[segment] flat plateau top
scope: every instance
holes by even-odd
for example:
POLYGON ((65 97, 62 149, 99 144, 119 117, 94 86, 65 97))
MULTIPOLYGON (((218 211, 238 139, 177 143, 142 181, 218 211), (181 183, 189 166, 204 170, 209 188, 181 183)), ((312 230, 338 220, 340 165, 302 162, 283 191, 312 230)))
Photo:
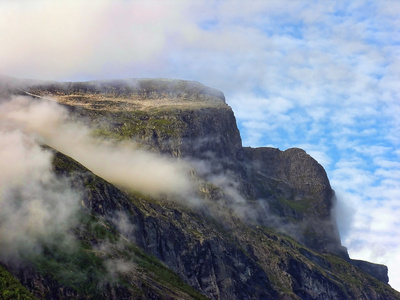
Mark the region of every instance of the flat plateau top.
POLYGON ((158 109, 194 109, 212 107, 227 108, 223 93, 215 89, 207 87, 197 82, 181 80, 157 79, 125 79, 123 80, 91 81, 87 82, 38 82, 17 88, 25 94, 59 102, 66 105, 77 106, 93 110, 124 111, 158 109))

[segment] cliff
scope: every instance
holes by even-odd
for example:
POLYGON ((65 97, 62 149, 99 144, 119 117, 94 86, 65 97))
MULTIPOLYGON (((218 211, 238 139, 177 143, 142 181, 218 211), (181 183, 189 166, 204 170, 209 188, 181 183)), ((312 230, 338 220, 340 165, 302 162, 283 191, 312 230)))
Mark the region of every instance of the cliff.
MULTIPOLYGON (((46 101, 56 101, 68 109, 70 117, 74 122, 87 124, 96 138, 118 143, 134 141, 147 151, 168 157, 173 160, 189 162, 191 166, 188 176, 195 187, 193 194, 173 196, 163 194, 150 196, 124 187, 114 185, 98 176, 74 159, 54 149, 48 148, 53 154, 52 167, 57 178, 68 178, 71 187, 81 195, 81 206, 77 216, 79 221, 71 231, 78 244, 73 250, 60 249, 56 243, 43 243, 44 251, 18 262, 3 260, 4 270, 0 269, 7 277, 13 274, 28 291, 23 290, 24 295, 50 299, 66 298, 153 299, 400 299, 400 294, 389 287, 386 267, 366 262, 351 260, 341 242, 332 212, 335 196, 323 167, 302 149, 243 148, 233 112, 226 103, 222 93, 197 83, 180 80, 141 80, 137 79, 75 83, 20 82, 8 78, 3 80, 3 97, 25 95, 46 101), (176 197, 201 199, 201 205, 194 206, 176 197)), ((6 292, 11 283, 0 286, 6 292)))

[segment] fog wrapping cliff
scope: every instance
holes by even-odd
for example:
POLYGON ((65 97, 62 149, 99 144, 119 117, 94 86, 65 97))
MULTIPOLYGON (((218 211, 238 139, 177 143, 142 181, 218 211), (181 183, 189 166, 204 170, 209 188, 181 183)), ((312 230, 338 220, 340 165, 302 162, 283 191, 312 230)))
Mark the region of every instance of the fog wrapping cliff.
POLYGON ((1 115, 5 130, 13 133, 17 130, 29 135, 51 159, 51 175, 77 194, 77 208, 72 221, 47 237, 40 235, 33 244, 36 251, 15 250, 19 255, 1 255, 2 293, 50 299, 66 298, 155 299, 400 299, 400 294, 389 287, 386 266, 351 260, 341 243, 332 210, 335 204, 335 196, 323 167, 302 149, 243 148, 235 118, 222 93, 195 82, 179 80, 134 79, 78 83, 38 82, 1 78, 2 109, 9 113, 1 115), (47 109, 48 113, 40 115, 47 120, 57 116, 51 126, 36 127, 25 119, 34 118, 47 109), (73 246, 64 246, 65 239, 73 246))

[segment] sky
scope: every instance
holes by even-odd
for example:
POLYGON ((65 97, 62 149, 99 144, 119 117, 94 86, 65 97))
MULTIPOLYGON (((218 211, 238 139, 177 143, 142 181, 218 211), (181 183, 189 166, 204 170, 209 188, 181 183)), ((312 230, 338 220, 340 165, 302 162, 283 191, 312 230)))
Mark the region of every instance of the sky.
POLYGON ((266 0, 260 1, 127 1, 40 1, 14 1, 0 0, 0 73, 16 77, 68 81, 121 78, 174 78, 194 80, 223 91, 235 114, 244 146, 271 146, 283 150, 293 147, 303 148, 324 166, 338 199, 336 212, 343 245, 347 247, 352 258, 385 264, 389 267, 390 285, 400 290, 400 113, 400 26, 400 0, 361 1, 266 0))

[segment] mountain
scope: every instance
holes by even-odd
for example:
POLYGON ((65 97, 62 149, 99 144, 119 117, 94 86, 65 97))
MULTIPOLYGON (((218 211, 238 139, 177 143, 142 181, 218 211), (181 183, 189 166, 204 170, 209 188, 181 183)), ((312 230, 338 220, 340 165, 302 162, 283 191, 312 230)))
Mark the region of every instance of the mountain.
MULTIPOLYGON (((72 225, 35 241, 35 251, 23 251, 18 255, 0 255, 0 295, 7 300, 15 298, 132 299, 400 299, 400 294, 388 285, 387 267, 351 259, 341 242, 333 212, 335 196, 323 167, 303 150, 295 148, 284 151, 273 148, 257 148, 243 147, 234 115, 222 92, 192 81, 159 79, 134 79, 84 82, 49 82, 22 80, 2 76, 0 80, 2 103, 7 103, 20 96, 30 97, 32 103, 57 103, 63 107, 69 123, 89 130, 92 139, 114 146, 132 144, 146 162, 144 167, 137 161, 139 176, 122 182, 111 176, 112 170, 101 168, 102 161, 92 164, 90 159, 103 149, 100 144, 84 155, 64 145, 67 133, 55 142, 50 138, 39 139, 43 151, 50 154, 52 174, 60 182, 67 182, 69 188, 79 195, 79 208, 74 212, 72 225), (150 173, 150 187, 130 186, 129 181, 138 181, 150 173), (183 173, 185 183, 177 186, 167 180, 183 173), (163 174, 164 164, 182 166, 163 174), (153 191, 159 185, 165 189, 153 191), (150 172, 154 162, 157 168, 150 172)), ((76 148, 80 147, 80 135, 76 133, 76 148)), ((117 169, 117 161, 112 161, 112 169, 117 169)))

